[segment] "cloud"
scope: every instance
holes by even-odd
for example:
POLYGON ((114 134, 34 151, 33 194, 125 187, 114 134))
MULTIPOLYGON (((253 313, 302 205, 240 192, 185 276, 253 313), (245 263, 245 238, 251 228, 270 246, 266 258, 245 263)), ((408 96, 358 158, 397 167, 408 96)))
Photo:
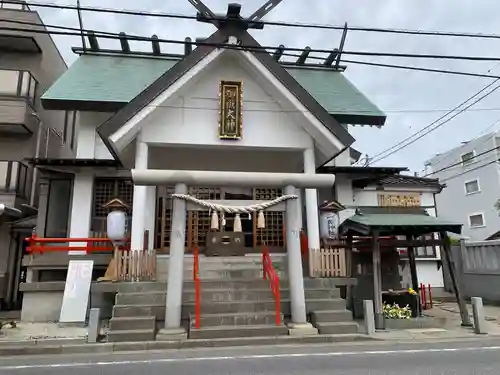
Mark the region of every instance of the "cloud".
MULTIPOLYGON (((438 118, 444 112, 410 112, 416 110, 450 109, 489 83, 488 79, 401 70, 349 64, 345 75, 389 116, 384 128, 354 127, 352 131, 357 140, 355 146, 364 153, 372 156, 395 144, 438 118)), ((340 25, 347 21, 350 26, 357 26, 494 33, 498 32, 498 0, 455 0, 452 7, 449 2, 430 0, 394 0, 376 1, 356 0, 340 3, 329 0, 285 0, 265 18, 271 20, 340 25)), ((349 32, 345 49, 353 51, 367 51, 500 56, 500 44, 495 40, 402 35, 359 32, 349 32)), ((421 140, 382 161, 380 165, 406 165, 415 170, 421 169, 425 160, 479 134, 500 117, 500 111, 472 111, 463 114, 421 140)), ((187 35, 193 38, 207 36, 215 30, 212 25, 166 18, 139 17, 87 12, 83 16, 84 28, 102 31, 119 32, 148 36, 155 34, 164 39, 184 39, 187 35)), ((283 45, 290 47, 334 48, 339 45, 340 31, 274 27, 268 26, 262 31, 251 32, 264 45, 283 45)), ((493 62, 475 62, 444 60, 427 60, 350 56, 344 56, 348 59, 483 73, 500 74, 500 65, 493 62)), ((168 1, 146 0, 139 2, 132 0, 81 0, 84 6, 131 9, 195 15, 195 10, 187 0, 168 1)), ((51 9, 39 9, 45 23, 78 27, 77 12, 51 9)), ((79 37, 58 37, 54 39, 69 64, 76 58, 69 47, 80 44, 79 37)), ((242 0, 242 15, 250 15, 263 4, 265 0, 242 0)), ((496 108, 500 90, 479 103, 474 108, 496 108)), ((204 0, 214 12, 225 12, 229 0, 204 0)), ((102 47, 118 48, 118 41, 102 41, 102 47)), ((182 46, 162 46, 164 51, 181 52, 182 46)), ((133 43, 133 48, 150 49, 149 44, 133 43)), ((67 0, 53 0, 54 4, 67 4, 67 0)))

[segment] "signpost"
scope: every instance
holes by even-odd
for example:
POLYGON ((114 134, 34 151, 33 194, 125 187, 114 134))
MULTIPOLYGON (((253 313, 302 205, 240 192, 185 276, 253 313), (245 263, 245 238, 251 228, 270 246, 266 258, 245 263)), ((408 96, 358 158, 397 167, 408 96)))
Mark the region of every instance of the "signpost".
POLYGON ((76 324, 84 324, 86 319, 88 309, 90 290, 93 268, 93 260, 70 260, 68 270, 65 287, 59 322, 65 324, 71 323, 76 324))

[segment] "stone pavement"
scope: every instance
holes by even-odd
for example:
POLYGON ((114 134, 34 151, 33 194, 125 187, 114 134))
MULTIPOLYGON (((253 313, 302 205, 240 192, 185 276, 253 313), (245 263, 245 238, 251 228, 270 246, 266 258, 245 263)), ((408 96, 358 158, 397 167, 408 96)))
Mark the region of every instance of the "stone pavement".
MULTIPOLYGON (((75 327, 61 327, 56 323, 18 323, 15 328, 6 327, 2 330, 4 334, 0 336, 0 356, 37 354, 80 353, 98 353, 137 350, 155 350, 203 347, 219 347, 235 345, 304 345, 338 343, 343 342, 358 345, 374 344, 374 340, 378 342, 395 343, 401 343, 464 340, 480 340, 484 335, 476 335, 471 328, 462 327, 458 308, 455 303, 436 302, 433 309, 424 311, 424 315, 438 318, 445 323, 439 328, 395 330, 378 331, 371 337, 361 335, 357 338, 339 335, 333 336, 323 335, 301 338, 286 336, 279 338, 249 338, 237 341, 228 339, 212 340, 186 340, 182 342, 155 342, 86 344, 87 329, 75 327)), ((488 329, 488 337, 500 337, 500 307, 492 306, 485 306, 485 313, 488 329)), ((469 305, 469 314, 473 310, 469 305)))

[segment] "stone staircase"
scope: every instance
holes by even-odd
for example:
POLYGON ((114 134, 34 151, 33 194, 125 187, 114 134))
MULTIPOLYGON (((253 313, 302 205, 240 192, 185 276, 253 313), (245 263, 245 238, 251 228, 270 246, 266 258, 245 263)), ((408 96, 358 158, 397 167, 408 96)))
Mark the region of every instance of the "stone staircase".
MULTIPOLYGON (((250 337, 264 337, 288 335, 289 331, 286 325, 290 315, 290 305, 288 283, 285 272, 280 271, 281 324, 276 326, 275 301, 268 282, 262 279, 261 272, 260 258, 243 259, 239 256, 229 258, 200 258, 201 300, 200 328, 195 328, 195 283, 188 278, 184 279, 182 315, 190 339, 208 339, 250 337)), ((157 323, 163 323, 165 313, 166 283, 160 281, 123 284, 119 287, 108 334, 108 341, 154 341, 157 323)), ((352 319, 352 313, 346 309, 345 300, 340 298, 340 293, 333 279, 304 279, 307 311, 312 324, 318 329, 320 334, 358 334, 358 326, 352 319)), ((282 258, 274 263, 279 270, 285 270, 282 258)), ((187 262, 185 274, 192 275, 187 262)))

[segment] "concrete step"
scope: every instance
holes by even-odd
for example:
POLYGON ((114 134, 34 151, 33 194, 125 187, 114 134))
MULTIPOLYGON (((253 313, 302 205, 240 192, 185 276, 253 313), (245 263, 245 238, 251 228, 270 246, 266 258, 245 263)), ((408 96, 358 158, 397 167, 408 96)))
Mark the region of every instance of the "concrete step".
MULTIPOLYGON (((232 302, 213 302, 201 305, 201 313, 204 314, 245 313, 275 312, 275 300, 267 301, 254 301, 232 302)), ((113 306, 113 317, 131 317, 154 316, 159 320, 164 320, 165 312, 165 303, 159 303, 154 305, 150 304, 140 305, 141 304, 119 305, 113 306)), ((345 300, 341 299, 308 299, 306 302, 307 312, 329 310, 345 310, 345 300)), ((195 311, 195 303, 184 303, 182 307, 182 315, 186 318, 195 311)), ((290 301, 281 299, 281 313, 286 315, 290 313, 290 301)))
POLYGON ((110 330, 114 331, 129 330, 154 330, 156 327, 156 320, 154 316, 141 316, 139 317, 112 317, 109 322, 109 326, 110 330))
POLYGON ((347 321, 348 322, 353 320, 352 312, 346 309, 341 310, 335 310, 313 311, 311 314, 311 320, 313 324, 321 322, 343 322, 347 321))
POLYGON ((247 337, 270 337, 284 335, 288 335, 288 328, 283 325, 279 326, 267 325, 249 325, 245 326, 225 326, 211 327, 191 328, 189 337, 192 339, 209 339, 224 338, 247 337))
MULTIPOLYGON (((201 288, 201 299, 202 303, 211 302, 229 302, 266 301, 274 301, 274 296, 270 288, 268 287, 261 289, 209 289, 201 288)), ((160 305, 166 303, 166 293, 162 291, 122 293, 115 294, 115 305, 160 305)), ((324 300, 335 299, 339 299, 339 292, 336 290, 320 289, 309 289, 305 291, 306 301, 322 299, 324 300)), ((184 290, 183 297, 183 303, 196 303, 196 295, 195 290, 184 290)), ((289 300, 289 290, 280 290, 280 298, 283 300, 289 300)))
MULTIPOLYGON (((270 300, 268 301, 246 301, 224 302, 213 302, 209 304, 201 304, 201 313, 204 314, 240 313, 249 312, 270 312, 275 311, 275 300, 270 300)), ((306 302, 307 311, 324 310, 340 310, 345 309, 345 300, 341 299, 308 299, 306 302)), ((281 299, 281 312, 285 314, 290 314, 290 301, 281 299)), ((183 314, 188 313, 194 313, 195 307, 195 303, 183 303, 183 314)))
MULTIPOLYGON (((266 289, 270 287, 269 281, 263 280, 260 276, 259 278, 243 278, 230 280, 224 279, 220 279, 200 280, 200 284, 202 289, 224 289, 229 290, 262 289, 266 289)), ((195 281, 189 280, 184 282, 184 288, 188 290, 192 289, 193 291, 195 288, 195 281)), ((280 280, 280 289, 288 289, 288 280, 280 280)))
POLYGON ((357 323, 352 321, 350 322, 326 322, 316 323, 315 326, 318 330, 320 334, 354 334, 358 333, 359 327, 357 323))
POLYGON ((120 293, 116 294, 115 299, 115 305, 161 305, 166 303, 166 292, 137 292, 135 293, 120 293))
MULTIPOLYGON (((232 289, 213 289, 213 290, 201 288, 201 301, 247 301, 274 300, 274 295, 269 286, 262 289, 248 289, 244 290, 232 289)), ((340 298, 340 291, 336 290, 322 289, 305 289, 305 295, 306 299, 323 299, 340 298)), ((195 290, 185 290, 183 294, 183 303, 195 302, 196 298, 195 290)), ((289 289, 280 289, 280 299, 289 299, 289 289)))
MULTIPOLYGON (((215 269, 206 269, 200 266, 199 277, 204 280, 218 280, 223 279, 228 280, 232 280, 245 278, 250 279, 262 279, 263 275, 261 267, 239 267, 215 269)), ((157 271, 157 280, 165 282, 168 280, 168 272, 157 271)), ((185 269, 183 275, 184 282, 192 280, 192 276, 193 272, 192 269, 185 269)), ((278 269, 277 273, 280 279, 286 278, 287 273, 286 269, 278 269)))
MULTIPOLYGON (((269 281, 264 280, 260 277, 252 277, 250 278, 245 278, 228 280, 223 278, 204 280, 200 280, 202 289, 225 289, 229 290, 240 289, 262 289, 269 288, 269 281)), ((148 292, 161 291, 167 291, 167 286, 166 282, 132 282, 128 283, 122 283, 119 287, 117 292, 121 293, 148 292)), ((335 287, 336 281, 333 279, 314 279, 304 278, 304 288, 307 290, 315 289, 330 290, 339 293, 339 289, 335 287)), ((184 281, 184 289, 195 289, 195 284, 193 280, 189 279, 184 281)), ((280 279, 280 289, 288 289, 289 284, 287 279, 280 279)))
POLYGON ((154 341, 156 332, 153 328, 153 330, 147 329, 141 330, 118 330, 114 331, 112 330, 108 331, 107 336, 107 342, 126 342, 149 341, 154 341))
POLYGON ((165 304, 161 304, 157 305, 115 305, 113 308, 113 318, 118 317, 155 317, 157 320, 162 321, 165 319, 165 304))
MULTIPOLYGON (((257 325, 272 325, 276 323, 276 312, 264 312, 262 313, 235 313, 213 314, 202 314, 200 317, 200 327, 219 326, 234 326, 257 325)), ((190 314, 190 322, 192 328, 195 324, 195 314, 190 314)), ((280 321, 283 322, 283 314, 281 314, 280 321)))
POLYGON ((165 291, 166 293, 167 288, 167 284, 164 282, 131 282, 129 283, 123 283, 119 285, 118 289, 118 293, 130 293, 151 292, 158 292, 165 291))

